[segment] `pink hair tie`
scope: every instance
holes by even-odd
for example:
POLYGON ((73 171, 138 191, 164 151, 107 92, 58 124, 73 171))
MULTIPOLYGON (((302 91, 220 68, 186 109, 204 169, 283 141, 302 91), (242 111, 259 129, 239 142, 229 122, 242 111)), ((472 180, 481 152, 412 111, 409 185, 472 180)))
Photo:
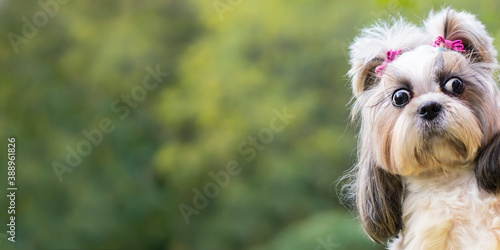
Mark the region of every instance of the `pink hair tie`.
POLYGON ((377 73, 381 77, 386 68, 389 63, 395 60, 397 56, 401 53, 401 50, 388 50, 386 54, 386 58, 383 63, 375 68, 375 73, 377 73))
POLYGON ((458 39, 453 41, 444 39, 442 36, 438 36, 434 41, 433 47, 439 47, 443 48, 443 47, 460 52, 466 52, 464 49, 464 45, 462 44, 462 40, 460 40, 458 39))

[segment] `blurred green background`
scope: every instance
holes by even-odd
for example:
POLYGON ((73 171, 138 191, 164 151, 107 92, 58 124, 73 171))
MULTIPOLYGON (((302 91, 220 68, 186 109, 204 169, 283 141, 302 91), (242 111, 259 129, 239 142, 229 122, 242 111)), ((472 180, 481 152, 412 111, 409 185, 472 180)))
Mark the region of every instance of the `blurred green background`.
MULTIPOLYGON (((254 249, 383 249, 369 241, 362 233, 358 221, 338 202, 336 182, 355 160, 355 129, 348 125, 350 90, 345 74, 348 70, 348 46, 361 28, 398 13, 418 24, 432 8, 439 9, 445 3, 436 1, 324 1, 286 0, 266 1, 234 0, 64 1, 60 0, 24 1, 0 1, 0 102, 0 134, 2 155, 7 155, 7 138, 13 136, 17 138, 17 155, 16 244, 5 240, 7 227, 0 227, 0 249, 254 249), (103 121, 110 122, 114 131, 93 137, 98 143, 92 144, 82 131, 98 131, 103 121), (155 77, 147 78, 151 70, 165 72, 155 76, 162 81, 153 88, 155 77), (75 166, 69 166, 66 158, 71 150, 89 155, 68 156, 75 166), (279 116, 285 109, 292 117, 286 124, 279 116), (238 166, 230 175, 226 167, 237 162, 238 166), (150 88, 142 86, 145 76, 150 88)), ((460 0, 448 5, 476 13, 493 36, 500 39, 499 2, 493 0, 481 2, 460 0)), ((0 224, 7 225, 7 167, 4 159, 0 179, 0 224)))

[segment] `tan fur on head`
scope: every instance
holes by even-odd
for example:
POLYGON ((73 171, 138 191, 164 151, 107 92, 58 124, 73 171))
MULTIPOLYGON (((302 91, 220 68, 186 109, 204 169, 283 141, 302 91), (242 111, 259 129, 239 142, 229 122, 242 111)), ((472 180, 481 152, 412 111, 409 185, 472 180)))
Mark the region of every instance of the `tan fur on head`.
POLYGON ((393 19, 391 23, 380 23, 372 27, 363 30, 361 36, 357 38, 354 43, 350 46, 350 62, 352 67, 348 74, 352 79, 353 91, 355 95, 369 88, 373 84, 379 81, 378 77, 374 72, 375 67, 379 65, 384 61, 386 52, 390 49, 397 48, 405 51, 410 50, 419 45, 431 39, 422 30, 422 29, 399 18, 400 19, 393 19))
POLYGON ((469 13, 456 11, 451 9, 446 9, 436 13, 431 13, 428 19, 424 22, 425 30, 433 37, 442 36, 448 40, 452 40, 461 39, 467 50, 473 60, 491 63, 497 63, 496 57, 497 53, 493 46, 493 39, 488 34, 483 24, 477 20, 475 16, 469 13))
MULTIPOLYGON (((439 200, 438 196, 447 191, 446 181, 481 187, 475 194, 470 194, 477 202, 474 207, 466 206, 467 201, 447 200, 442 206, 457 209, 466 214, 468 209, 486 209, 491 206, 499 206, 494 194, 500 185, 500 94, 491 73, 497 68, 496 52, 492 44, 492 40, 481 23, 472 14, 445 9, 436 13, 431 13, 422 28, 408 23, 400 18, 365 29, 350 47, 352 87, 355 99, 352 115, 361 119, 358 147, 358 162, 351 172, 355 179, 351 185, 357 208, 364 230, 374 241, 381 243, 400 234, 397 242, 393 244, 394 250, 399 246, 445 246, 445 250, 451 246, 465 247, 463 240, 455 245, 448 242, 454 237, 452 228, 467 226, 475 221, 460 222, 459 214, 453 217, 453 213, 438 215, 428 210, 436 204, 425 205, 431 198, 439 200), (466 52, 433 47, 431 42, 439 36, 447 40, 461 40, 466 52), (375 68, 383 63, 388 50, 402 50, 401 54, 388 64, 381 75, 375 74, 375 68), (423 225, 415 222, 414 216, 421 213, 422 218, 452 218, 441 225, 423 225), (418 245, 416 240, 431 243, 418 245), (460 226, 452 222, 453 219, 459 220, 460 226), (454 182, 455 178, 468 181, 454 182), (431 185, 435 190, 425 189, 431 185)), ((475 218, 500 221, 500 214, 492 214, 487 218, 475 218)), ((467 185, 464 190, 474 190, 467 185)))

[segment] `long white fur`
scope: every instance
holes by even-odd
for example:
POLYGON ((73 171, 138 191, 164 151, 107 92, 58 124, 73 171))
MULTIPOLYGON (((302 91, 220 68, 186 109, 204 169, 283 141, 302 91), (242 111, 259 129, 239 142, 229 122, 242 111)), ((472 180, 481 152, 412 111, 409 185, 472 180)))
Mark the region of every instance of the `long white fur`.
POLYGON ((407 195, 403 204, 403 219, 405 226, 399 237, 389 245, 389 249, 475 249, 479 250, 494 249, 500 249, 499 241, 500 233, 500 203, 497 197, 479 189, 474 175, 470 166, 465 166, 461 169, 444 175, 430 176, 406 177, 406 189, 407 195))

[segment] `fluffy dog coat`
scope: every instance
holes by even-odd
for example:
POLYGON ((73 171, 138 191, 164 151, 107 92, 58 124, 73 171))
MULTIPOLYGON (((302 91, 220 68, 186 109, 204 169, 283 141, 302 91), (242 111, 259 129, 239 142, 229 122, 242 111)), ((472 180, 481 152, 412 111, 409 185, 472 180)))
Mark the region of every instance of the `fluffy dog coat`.
POLYGON ((389 240, 389 249, 500 249, 500 202, 497 195, 500 183, 500 102, 499 91, 492 75, 497 66, 496 53, 485 27, 472 14, 445 9, 437 13, 432 13, 421 27, 410 24, 401 19, 395 20, 391 23, 379 23, 363 31, 350 47, 352 88, 354 95, 353 117, 359 117, 361 122, 358 146, 358 162, 349 174, 353 180, 349 186, 364 230, 371 239, 379 243, 389 240), (452 41, 458 43, 464 49, 449 47, 452 41), (396 51, 395 58, 388 59, 389 51, 396 51))

